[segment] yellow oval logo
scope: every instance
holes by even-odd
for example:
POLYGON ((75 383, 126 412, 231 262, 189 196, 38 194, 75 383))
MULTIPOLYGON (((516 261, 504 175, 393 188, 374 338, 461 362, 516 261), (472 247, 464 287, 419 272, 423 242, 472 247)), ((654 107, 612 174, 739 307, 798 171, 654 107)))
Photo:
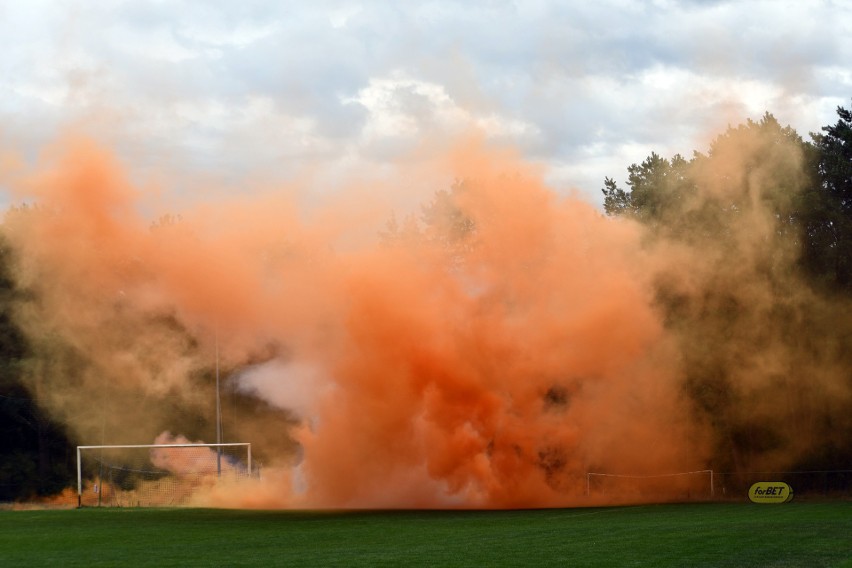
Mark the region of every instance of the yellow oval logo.
POLYGON ((783 482, 759 482, 753 484, 750 488, 748 494, 751 501, 757 503, 784 503, 790 501, 793 497, 793 492, 791 487, 787 484, 783 482))

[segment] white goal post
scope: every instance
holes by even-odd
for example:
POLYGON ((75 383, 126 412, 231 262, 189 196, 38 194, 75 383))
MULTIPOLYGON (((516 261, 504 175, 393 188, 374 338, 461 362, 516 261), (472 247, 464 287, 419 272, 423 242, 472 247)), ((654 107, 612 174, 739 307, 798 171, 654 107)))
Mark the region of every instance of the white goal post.
POLYGON ((100 505, 106 482, 103 478, 103 470, 109 470, 109 483, 113 486, 113 471, 127 485, 132 486, 144 483, 162 485, 162 479, 194 479, 196 484, 199 479, 214 479, 226 476, 230 478, 251 477, 253 473, 251 443, 177 443, 169 444, 93 445, 77 446, 77 473, 78 507, 82 507, 84 498, 84 479, 90 479, 93 474, 93 461, 98 470, 97 481, 92 487, 100 505))
POLYGON ((587 472, 586 495, 589 496, 591 492, 591 481, 594 476, 605 478, 618 478, 628 480, 638 480, 638 481, 699 475, 705 474, 709 475, 709 493, 711 498, 715 497, 714 474, 714 470, 701 470, 685 472, 648 475, 614 474, 595 472, 587 472))

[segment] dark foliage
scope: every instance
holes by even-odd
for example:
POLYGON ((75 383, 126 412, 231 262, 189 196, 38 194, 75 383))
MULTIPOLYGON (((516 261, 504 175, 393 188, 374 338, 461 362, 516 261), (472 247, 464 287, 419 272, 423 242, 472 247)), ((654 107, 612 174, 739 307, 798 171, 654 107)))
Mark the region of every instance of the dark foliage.
POLYGON ((12 311, 13 301, 18 294, 10 273, 12 257, 8 247, 0 240, 0 502, 50 495, 58 492, 68 485, 73 469, 74 449, 62 425, 53 420, 39 405, 35 397, 26 387, 21 379, 22 364, 30 354, 29 345, 14 321, 12 311))

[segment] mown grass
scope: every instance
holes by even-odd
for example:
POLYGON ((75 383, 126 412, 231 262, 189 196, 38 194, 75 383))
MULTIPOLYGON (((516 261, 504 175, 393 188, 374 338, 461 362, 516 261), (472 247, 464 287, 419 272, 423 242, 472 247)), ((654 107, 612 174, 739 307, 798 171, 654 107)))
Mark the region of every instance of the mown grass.
POLYGON ((0 566, 497 566, 687 566, 691 567, 760 566, 852 566, 852 503, 793 503, 782 505, 718 504, 662 505, 582 509, 506 511, 383 511, 333 512, 247 511, 196 509, 109 509, 0 511, 0 566))

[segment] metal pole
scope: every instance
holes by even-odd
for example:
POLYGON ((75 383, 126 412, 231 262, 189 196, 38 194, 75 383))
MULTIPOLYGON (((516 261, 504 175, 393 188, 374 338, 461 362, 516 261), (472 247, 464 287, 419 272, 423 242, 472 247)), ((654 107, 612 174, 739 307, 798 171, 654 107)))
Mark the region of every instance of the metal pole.
POLYGON ((78 498, 78 508, 82 507, 82 498, 81 463, 81 455, 80 448, 78 445, 77 450, 77 464, 78 498))

